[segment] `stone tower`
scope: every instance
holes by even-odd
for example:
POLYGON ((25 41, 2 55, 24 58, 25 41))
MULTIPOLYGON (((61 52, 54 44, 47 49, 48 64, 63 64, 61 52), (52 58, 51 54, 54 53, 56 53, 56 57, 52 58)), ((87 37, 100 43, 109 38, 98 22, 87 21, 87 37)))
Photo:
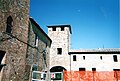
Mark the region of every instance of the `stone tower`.
POLYGON ((0 0, 0 32, 0 81, 23 81, 24 77, 25 77, 24 73, 25 67, 25 61, 27 45, 28 29, 29 17, 29 0, 0 0))
POLYGON ((69 70, 70 66, 70 61, 69 63, 70 58, 68 54, 70 47, 70 41, 71 27, 70 25, 56 25, 52 26, 47 26, 48 28, 48 34, 52 41, 51 47, 50 50, 50 71, 53 72, 65 70, 69 70))

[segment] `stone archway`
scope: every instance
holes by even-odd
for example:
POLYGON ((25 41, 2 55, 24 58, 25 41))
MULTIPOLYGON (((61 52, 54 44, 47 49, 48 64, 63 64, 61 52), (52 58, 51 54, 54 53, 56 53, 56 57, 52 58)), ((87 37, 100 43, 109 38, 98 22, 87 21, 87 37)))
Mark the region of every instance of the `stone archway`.
POLYGON ((66 70, 64 67, 60 66, 55 66, 50 69, 51 76, 51 80, 56 81, 63 81, 63 71, 66 70))
POLYGON ((62 72, 67 69, 63 68, 65 67, 60 66, 55 66, 51 68, 50 71, 51 72, 62 72))

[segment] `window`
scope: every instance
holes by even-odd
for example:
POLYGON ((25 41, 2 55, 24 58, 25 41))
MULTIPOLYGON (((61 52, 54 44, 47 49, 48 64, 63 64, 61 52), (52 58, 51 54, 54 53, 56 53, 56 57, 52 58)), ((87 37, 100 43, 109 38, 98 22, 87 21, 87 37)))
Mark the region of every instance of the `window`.
POLYGON ((119 74, 120 70, 120 69, 113 69, 114 73, 114 77, 119 79, 118 75, 119 76, 120 76, 120 72, 119 74))
POLYGON ((120 69, 113 69, 113 71, 120 71, 120 69))
POLYGON ((96 71, 96 68, 92 68, 92 71, 96 71))
POLYGON ((63 77, 61 76, 64 75, 60 72, 56 72, 58 73, 51 73, 50 77, 51 75, 51 80, 62 80, 63 77))
POLYGON ((11 16, 10 15, 7 19, 6 25, 7 23, 6 27, 6 31, 7 33, 11 33, 12 31, 13 24, 13 20, 11 16))
POLYGON ((113 58, 114 62, 118 62, 117 55, 113 55, 113 58))
POLYGON ((38 71, 38 65, 34 64, 33 63, 32 70, 33 71, 38 71))
POLYGON ((102 56, 100 56, 101 61, 102 60, 102 56))
POLYGON ((79 71, 85 71, 87 69, 83 68, 79 68, 79 71))
POLYGON ((38 37, 36 33, 35 36, 35 40, 34 44, 37 48, 38 44, 38 37))
POLYGON ((2 61, 5 55, 5 52, 4 51, 0 51, 0 73, 4 65, 5 66, 7 64, 2 64, 2 61))
POLYGON ((78 60, 76 59, 76 55, 73 55, 73 61, 74 61, 78 60))
POLYGON ((86 74, 85 70, 86 72, 86 68, 79 68, 79 71, 81 75, 85 75, 86 74))
POLYGON ((85 56, 83 56, 83 60, 85 60, 85 56))
POLYGON ((62 53, 62 48, 57 48, 57 54, 61 55, 62 53))
POLYGON ((56 31, 56 27, 53 27, 52 30, 55 31, 56 31))
POLYGON ((61 27, 61 31, 64 31, 64 27, 61 27))
POLYGON ((32 69, 32 81, 36 81, 41 80, 39 81, 44 80, 46 79, 46 73, 44 72, 40 72, 39 69, 41 67, 37 66, 39 65, 33 64, 32 69))

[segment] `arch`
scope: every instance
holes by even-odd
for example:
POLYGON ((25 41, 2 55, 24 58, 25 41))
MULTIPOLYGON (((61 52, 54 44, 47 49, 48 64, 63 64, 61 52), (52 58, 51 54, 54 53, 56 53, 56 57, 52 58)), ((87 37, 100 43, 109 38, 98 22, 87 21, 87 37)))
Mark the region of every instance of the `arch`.
POLYGON ((0 49, 0 73, 1 71, 1 70, 3 67, 4 66, 7 64, 2 64, 2 61, 5 55, 5 51, 1 51, 0 49))
POLYGON ((7 16, 7 20, 6 25, 7 23, 6 27, 6 31, 7 33, 11 33, 12 31, 13 24, 13 20, 11 16, 9 16, 8 18, 7 16))
POLYGON ((61 66, 55 66, 51 68, 50 71, 51 72, 62 72, 63 70, 67 70, 63 67, 61 66))

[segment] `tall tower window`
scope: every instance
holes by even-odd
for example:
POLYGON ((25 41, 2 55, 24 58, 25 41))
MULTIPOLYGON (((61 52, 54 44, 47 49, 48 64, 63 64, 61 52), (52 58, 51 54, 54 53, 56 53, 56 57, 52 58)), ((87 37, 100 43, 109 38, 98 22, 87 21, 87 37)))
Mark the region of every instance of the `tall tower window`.
POLYGON ((85 56, 83 56, 83 60, 85 60, 85 56))
POLYGON ((118 62, 117 55, 113 55, 113 58, 114 62, 118 62))
POLYGON ((10 15, 7 19, 6 25, 7 23, 6 27, 6 31, 7 33, 11 33, 12 31, 13 24, 13 20, 11 16, 10 15))
POLYGON ((57 48, 57 54, 61 55, 62 53, 62 48, 57 48))
POLYGON ((78 60, 76 59, 76 55, 73 55, 73 61, 74 61, 78 60))

